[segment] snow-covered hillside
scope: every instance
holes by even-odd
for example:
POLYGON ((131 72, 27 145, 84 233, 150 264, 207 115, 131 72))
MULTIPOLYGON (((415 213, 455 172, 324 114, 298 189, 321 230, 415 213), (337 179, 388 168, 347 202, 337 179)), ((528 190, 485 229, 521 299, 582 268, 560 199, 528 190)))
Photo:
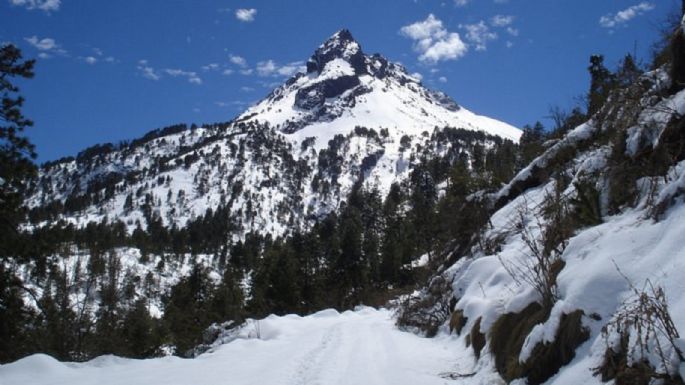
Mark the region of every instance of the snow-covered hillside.
POLYGON ((28 202, 34 210, 33 224, 42 225, 62 218, 81 227, 92 221, 121 220, 132 232, 139 224, 144 230, 152 219, 158 218, 166 226, 184 226, 188 220, 225 206, 235 226, 234 236, 238 238, 251 231, 280 235, 291 229, 306 227, 313 220, 339 207, 355 184, 361 183, 369 189, 377 188, 384 197, 392 183, 405 180, 419 159, 443 156, 451 150, 457 153, 470 151, 457 148, 458 143, 438 137, 446 126, 486 134, 478 142, 490 148, 493 137, 517 142, 522 132, 510 125, 470 112, 442 93, 428 90, 402 67, 378 55, 366 56, 347 30, 342 30, 325 42, 308 61, 307 72, 297 74, 256 105, 228 123, 189 129, 171 127, 126 144, 98 146, 85 150, 76 157, 52 163, 43 167, 28 202))
POLYGON ((354 312, 348 311, 341 314, 333 310, 327 310, 305 317, 292 315, 281 317, 273 316, 249 323, 234 340, 194 359, 171 357, 147 360, 132 360, 106 356, 84 363, 61 363, 46 355, 36 355, 0 367, 0 381, 4 384, 40 385, 133 384, 230 384, 234 385, 253 384, 287 385, 304 384, 427 384, 443 384, 447 381, 440 375, 452 372, 455 367, 460 348, 451 338, 431 340, 397 330, 390 311, 361 308, 354 312))
MULTIPOLYGON (((474 362, 476 375, 464 384, 487 383, 482 378, 497 373, 514 384, 600 384, 604 382, 648 384, 650 372, 678 383, 677 375, 685 379, 685 340, 677 335, 685 330, 685 249, 682 236, 685 232, 685 162, 682 147, 682 118, 685 113, 685 92, 663 96, 671 83, 663 70, 644 75, 638 84, 615 94, 594 118, 573 130, 543 153, 501 190, 480 199, 495 209, 479 242, 464 255, 454 256, 458 261, 433 278, 432 287, 447 281, 449 289, 427 311, 437 315, 441 301, 454 300, 450 325, 460 335, 458 343, 471 353, 467 361, 474 362)), ((428 288, 415 296, 425 301, 435 294, 428 288)), ((446 321, 441 330, 448 334, 446 321)))

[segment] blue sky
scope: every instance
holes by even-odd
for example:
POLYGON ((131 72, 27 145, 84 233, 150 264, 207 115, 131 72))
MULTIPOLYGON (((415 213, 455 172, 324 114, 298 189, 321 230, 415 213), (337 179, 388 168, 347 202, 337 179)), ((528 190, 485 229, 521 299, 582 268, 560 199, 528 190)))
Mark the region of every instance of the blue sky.
POLYGON ((588 88, 587 61, 592 53, 603 53, 610 68, 626 53, 636 51, 639 57, 648 60, 651 43, 656 39, 658 25, 670 11, 678 8, 679 0, 362 0, 328 1, 301 0, 281 1, 157 0, 0 0, 0 41, 18 44, 27 58, 37 58, 36 78, 20 83, 26 100, 25 114, 36 122, 28 133, 38 150, 40 162, 74 154, 91 144, 135 138, 152 129, 178 123, 201 123, 228 121, 299 69, 318 45, 340 28, 349 28, 366 53, 378 52, 420 74, 428 87, 444 91, 472 111, 520 126, 545 118, 551 105, 568 107, 588 88))

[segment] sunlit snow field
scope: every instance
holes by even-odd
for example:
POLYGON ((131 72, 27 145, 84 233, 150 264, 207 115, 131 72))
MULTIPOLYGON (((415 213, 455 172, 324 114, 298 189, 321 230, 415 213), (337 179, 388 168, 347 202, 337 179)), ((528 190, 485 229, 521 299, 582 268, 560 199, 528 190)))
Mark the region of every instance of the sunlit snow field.
POLYGON ((0 366, 0 384, 44 385, 51 384, 77 385, 154 384, 178 385, 197 384, 395 384, 444 384, 450 381, 440 376, 457 369, 457 356, 464 349, 451 338, 445 336, 434 339, 423 338, 397 329, 390 311, 361 308, 354 312, 339 313, 334 310, 326 310, 307 317, 292 315, 281 317, 271 316, 254 324, 259 326, 245 336, 194 359, 171 357, 143 360, 124 359, 111 356, 104 356, 85 363, 61 363, 45 355, 34 355, 11 364, 0 366))

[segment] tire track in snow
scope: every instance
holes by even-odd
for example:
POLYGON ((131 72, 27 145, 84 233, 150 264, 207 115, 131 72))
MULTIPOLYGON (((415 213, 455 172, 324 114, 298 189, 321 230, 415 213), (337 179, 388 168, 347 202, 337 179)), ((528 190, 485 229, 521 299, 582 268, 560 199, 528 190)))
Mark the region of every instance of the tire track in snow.
POLYGON ((288 383, 292 385, 317 385, 322 384, 320 377, 322 366, 322 362, 328 355, 331 350, 340 345, 341 333, 341 324, 333 324, 322 337, 318 345, 304 356, 297 365, 293 377, 293 381, 288 383))

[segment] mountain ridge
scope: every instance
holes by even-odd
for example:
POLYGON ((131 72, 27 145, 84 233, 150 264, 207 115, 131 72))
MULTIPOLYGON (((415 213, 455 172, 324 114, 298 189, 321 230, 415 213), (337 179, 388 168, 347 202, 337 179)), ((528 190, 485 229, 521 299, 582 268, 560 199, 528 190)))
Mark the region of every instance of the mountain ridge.
POLYGON ((267 120, 285 134, 291 134, 318 123, 316 130, 323 131, 329 130, 340 131, 339 125, 348 127, 356 121, 370 121, 374 129, 383 126, 387 128, 405 129, 409 135, 420 129, 430 129, 434 126, 463 126, 516 141, 520 138, 520 130, 499 121, 474 114, 459 105, 446 94, 425 88, 419 79, 409 74, 403 66, 391 62, 379 54, 366 55, 349 30, 343 28, 321 44, 307 62, 305 73, 300 72, 275 89, 265 98, 238 116, 237 121, 267 120), (383 113, 374 115, 369 111, 379 110, 383 113))
POLYGON ((138 227, 146 228, 152 219, 159 218, 165 226, 180 226, 212 209, 227 206, 236 223, 238 238, 255 229, 277 235, 284 234, 289 226, 301 227, 337 209, 358 182, 385 195, 393 184, 406 180, 420 157, 440 157, 454 150, 452 157, 471 150, 458 148, 466 143, 447 143, 443 131, 449 127, 486 134, 479 139, 483 143, 502 140, 518 141, 521 131, 507 124, 471 113, 443 93, 427 89, 401 66, 389 61, 378 54, 367 56, 348 30, 343 29, 334 34, 316 49, 308 61, 306 71, 295 75, 255 105, 229 122, 188 129, 178 125, 154 131, 124 146, 100 145, 83 150, 78 157, 46 164, 32 188, 28 204, 34 210, 56 206, 58 214, 33 220, 35 226, 61 218, 80 227, 89 222, 116 219, 125 222, 129 232, 138 227), (431 148, 436 149, 434 154, 419 155, 431 148))

